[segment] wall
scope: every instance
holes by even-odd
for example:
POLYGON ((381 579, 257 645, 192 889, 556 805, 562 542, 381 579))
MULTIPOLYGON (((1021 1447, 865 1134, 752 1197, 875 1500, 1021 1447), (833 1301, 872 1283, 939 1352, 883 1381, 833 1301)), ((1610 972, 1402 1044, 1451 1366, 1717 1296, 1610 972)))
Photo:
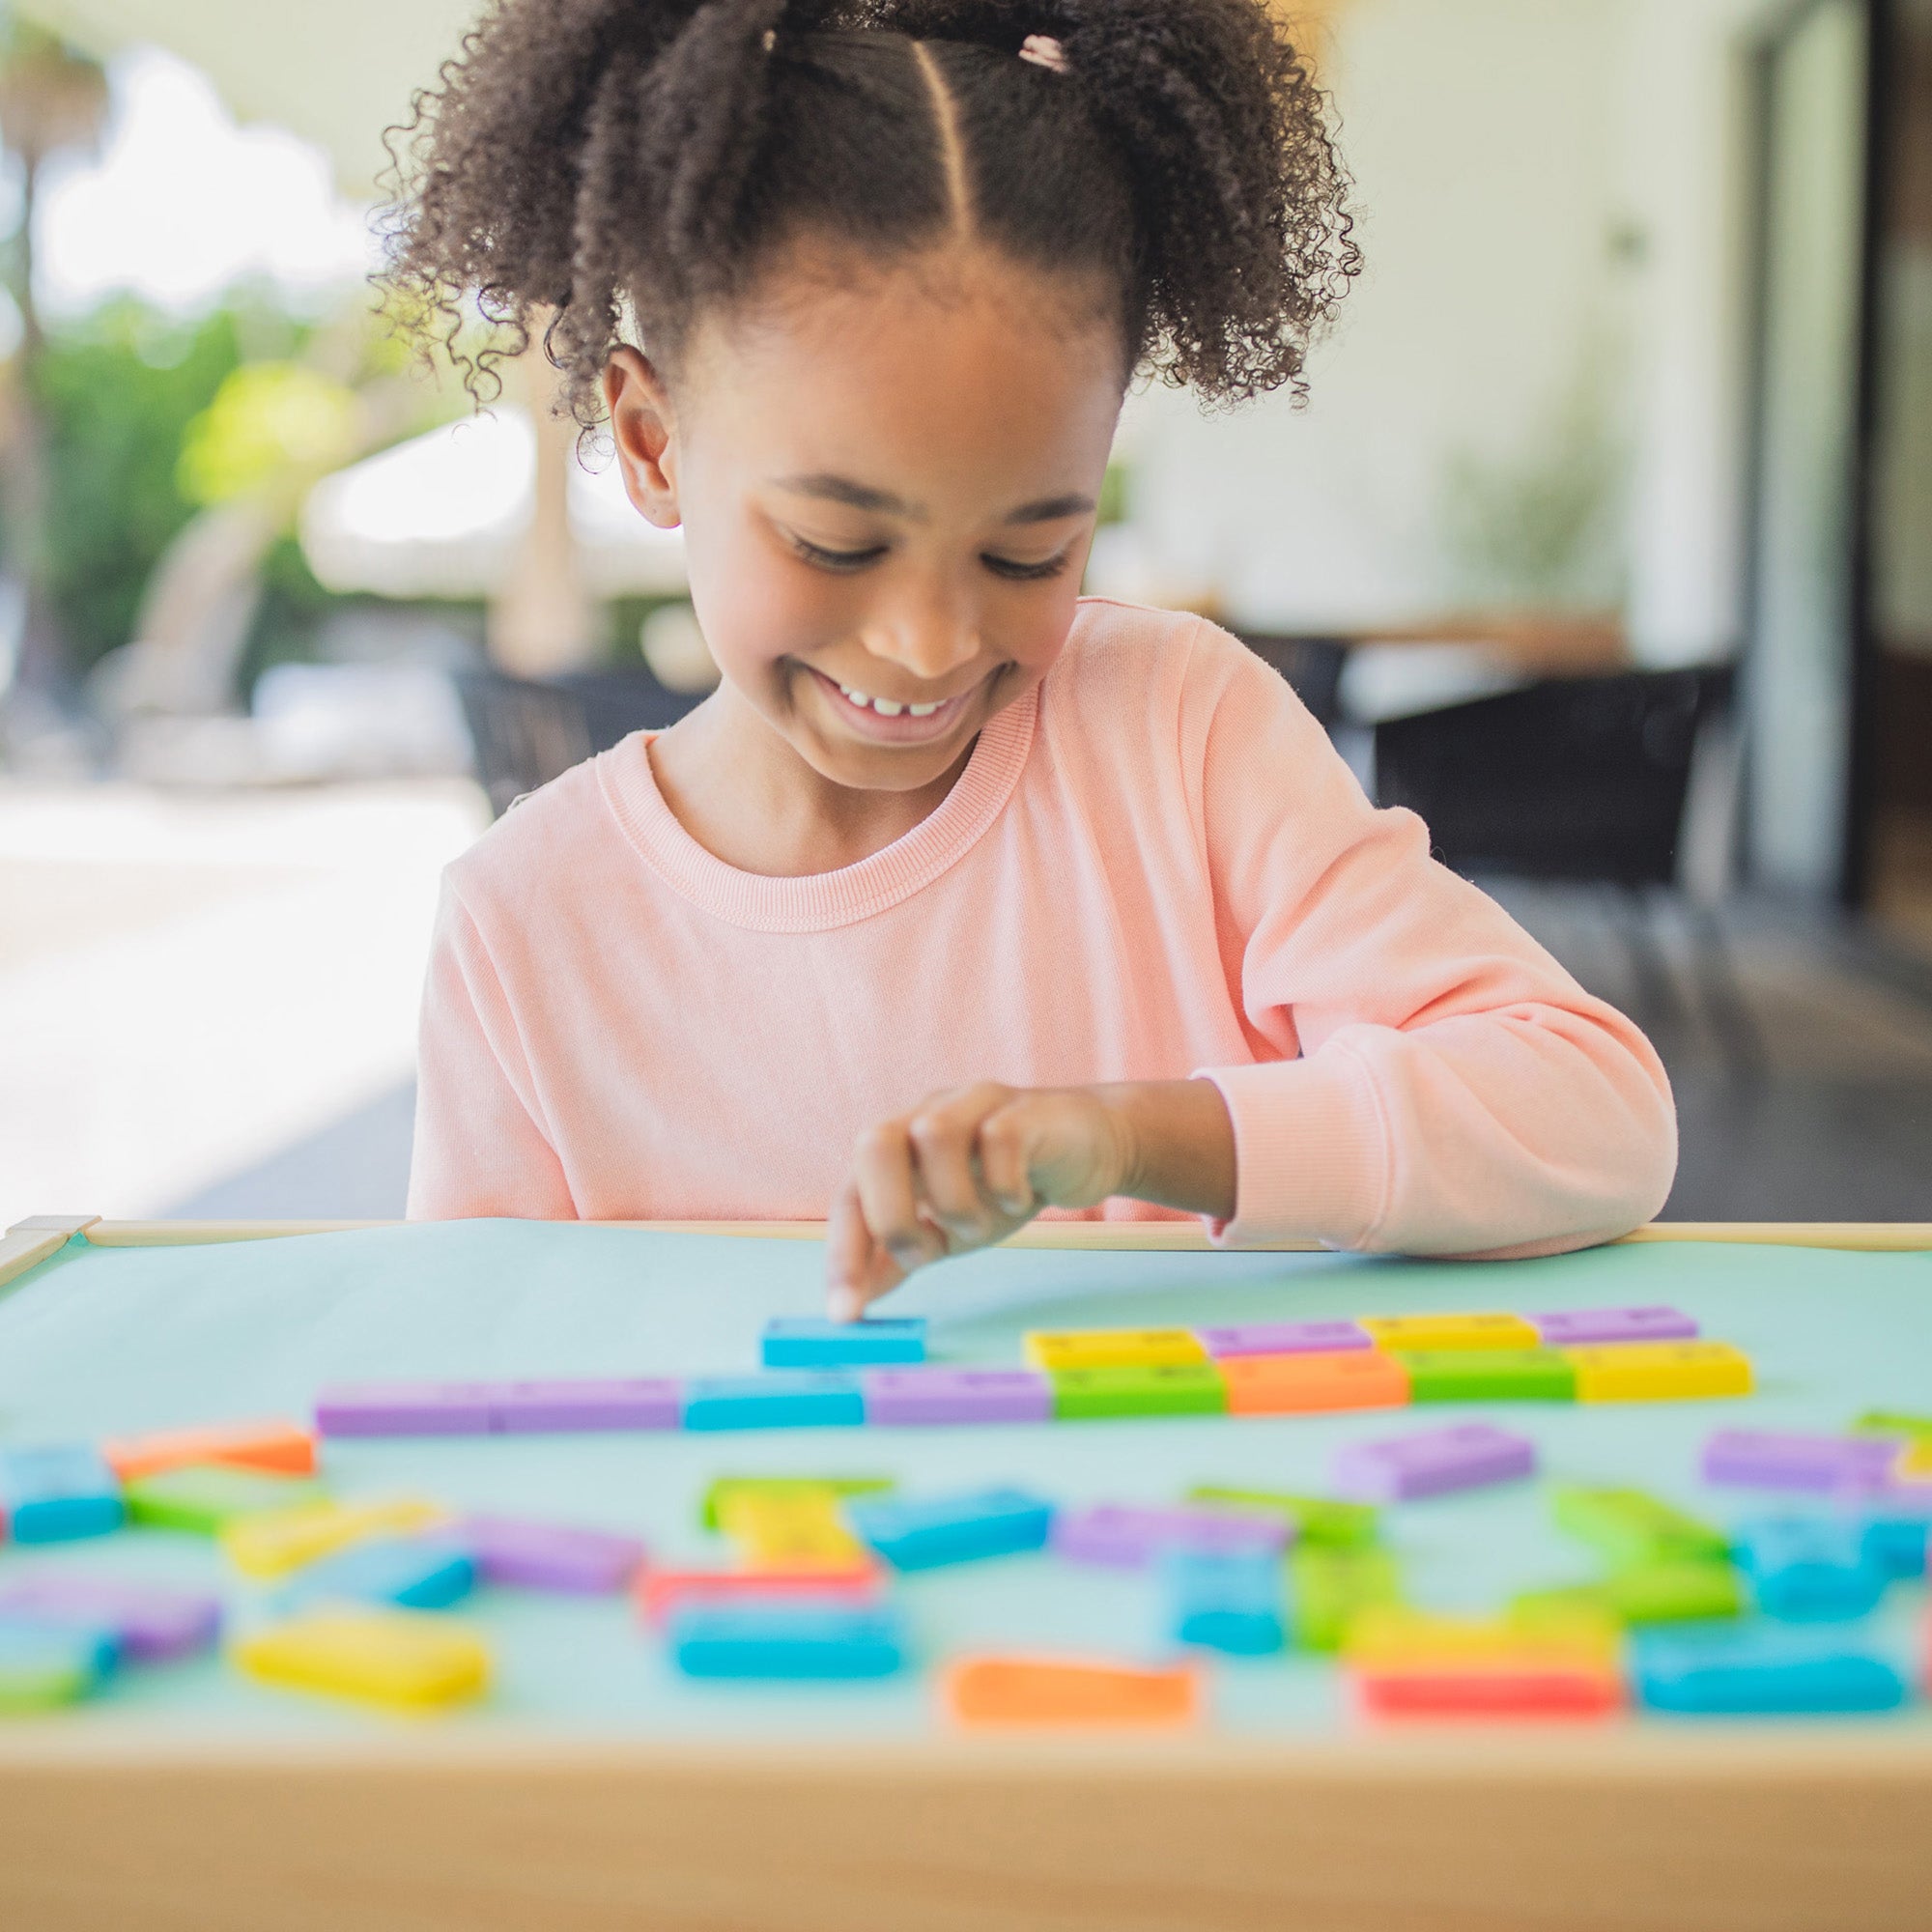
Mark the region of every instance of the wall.
POLYGON ((1135 511, 1163 579, 1180 587, 1214 586, 1235 615, 1260 628, 1355 629, 1425 619, 1476 599, 1447 535, 1449 469, 1461 454, 1514 462, 1546 445, 1581 378, 1595 371, 1629 465, 1629 610, 1637 651, 1651 661, 1684 661, 1726 651, 1736 639, 1744 152, 1737 37, 1752 0, 1360 0, 1337 15, 1324 70, 1342 112, 1345 155, 1356 178, 1367 270, 1333 338, 1314 357, 1306 412, 1278 396, 1232 414, 1204 418, 1187 397, 1160 391, 1136 400, 1125 436, 1138 471, 1135 511))

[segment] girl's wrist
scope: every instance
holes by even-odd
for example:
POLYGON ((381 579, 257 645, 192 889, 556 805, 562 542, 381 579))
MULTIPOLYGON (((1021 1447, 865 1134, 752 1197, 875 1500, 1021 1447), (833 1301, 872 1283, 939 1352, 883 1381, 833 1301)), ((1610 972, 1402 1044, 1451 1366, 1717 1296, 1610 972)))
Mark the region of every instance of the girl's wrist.
POLYGON ((1226 1220, 1234 1218, 1236 1193, 1236 1152, 1232 1120, 1218 1089, 1209 1080, 1122 1083, 1093 1090, 1107 1110, 1119 1145, 1115 1193, 1143 1202, 1226 1220))

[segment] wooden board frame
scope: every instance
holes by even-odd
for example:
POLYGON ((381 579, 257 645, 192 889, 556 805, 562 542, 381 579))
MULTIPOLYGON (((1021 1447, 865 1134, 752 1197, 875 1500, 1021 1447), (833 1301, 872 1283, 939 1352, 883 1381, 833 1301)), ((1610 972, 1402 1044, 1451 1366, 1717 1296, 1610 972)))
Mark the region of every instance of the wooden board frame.
MULTIPOLYGON (((463 1732, 399 1725, 326 1742, 156 1739, 101 1713, 0 1725, 0 1925, 40 1932, 1920 1932, 1932 1888, 1932 1744, 1917 1725, 1420 1729, 1303 1741, 935 1738, 903 1744, 635 1745, 498 1726, 463 1732)), ((384 1223, 124 1222, 49 1215, 0 1239, 0 1282, 23 1274, 79 1232, 100 1246, 228 1241, 384 1223)), ((1653 1224, 1628 1239, 1753 1241, 1876 1251, 1932 1250, 1932 1224, 1653 1224)), ((1020 1245, 1179 1251, 1208 1245, 1191 1223, 1061 1223, 1029 1228, 1020 1245)), ((815 1223, 665 1224, 682 1231, 808 1239, 815 1223)))

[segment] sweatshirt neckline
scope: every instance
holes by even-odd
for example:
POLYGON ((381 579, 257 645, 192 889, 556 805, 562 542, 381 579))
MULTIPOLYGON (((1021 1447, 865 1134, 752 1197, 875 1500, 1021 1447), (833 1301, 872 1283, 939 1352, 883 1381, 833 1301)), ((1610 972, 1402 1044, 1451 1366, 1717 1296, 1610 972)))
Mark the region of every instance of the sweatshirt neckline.
POLYGON ((647 865, 680 896, 708 914, 743 928, 775 932, 822 931, 873 917, 915 895, 961 859, 993 824, 1016 785, 1033 741, 1039 704, 1037 686, 996 714, 980 731, 964 770, 943 801, 927 817, 901 838, 853 866, 819 874, 778 878, 743 871, 719 859, 696 840, 677 820, 658 786, 647 753, 652 732, 634 733, 594 764, 604 797, 629 841, 647 865))

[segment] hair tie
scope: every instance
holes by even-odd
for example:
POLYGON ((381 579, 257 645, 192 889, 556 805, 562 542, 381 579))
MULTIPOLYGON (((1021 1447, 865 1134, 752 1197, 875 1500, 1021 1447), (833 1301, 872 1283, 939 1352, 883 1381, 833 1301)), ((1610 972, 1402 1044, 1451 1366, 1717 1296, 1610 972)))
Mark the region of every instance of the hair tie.
POLYGON ((1029 35, 1017 52, 1020 59, 1057 73, 1065 73, 1069 69, 1065 47, 1058 39, 1041 35, 1029 35))

